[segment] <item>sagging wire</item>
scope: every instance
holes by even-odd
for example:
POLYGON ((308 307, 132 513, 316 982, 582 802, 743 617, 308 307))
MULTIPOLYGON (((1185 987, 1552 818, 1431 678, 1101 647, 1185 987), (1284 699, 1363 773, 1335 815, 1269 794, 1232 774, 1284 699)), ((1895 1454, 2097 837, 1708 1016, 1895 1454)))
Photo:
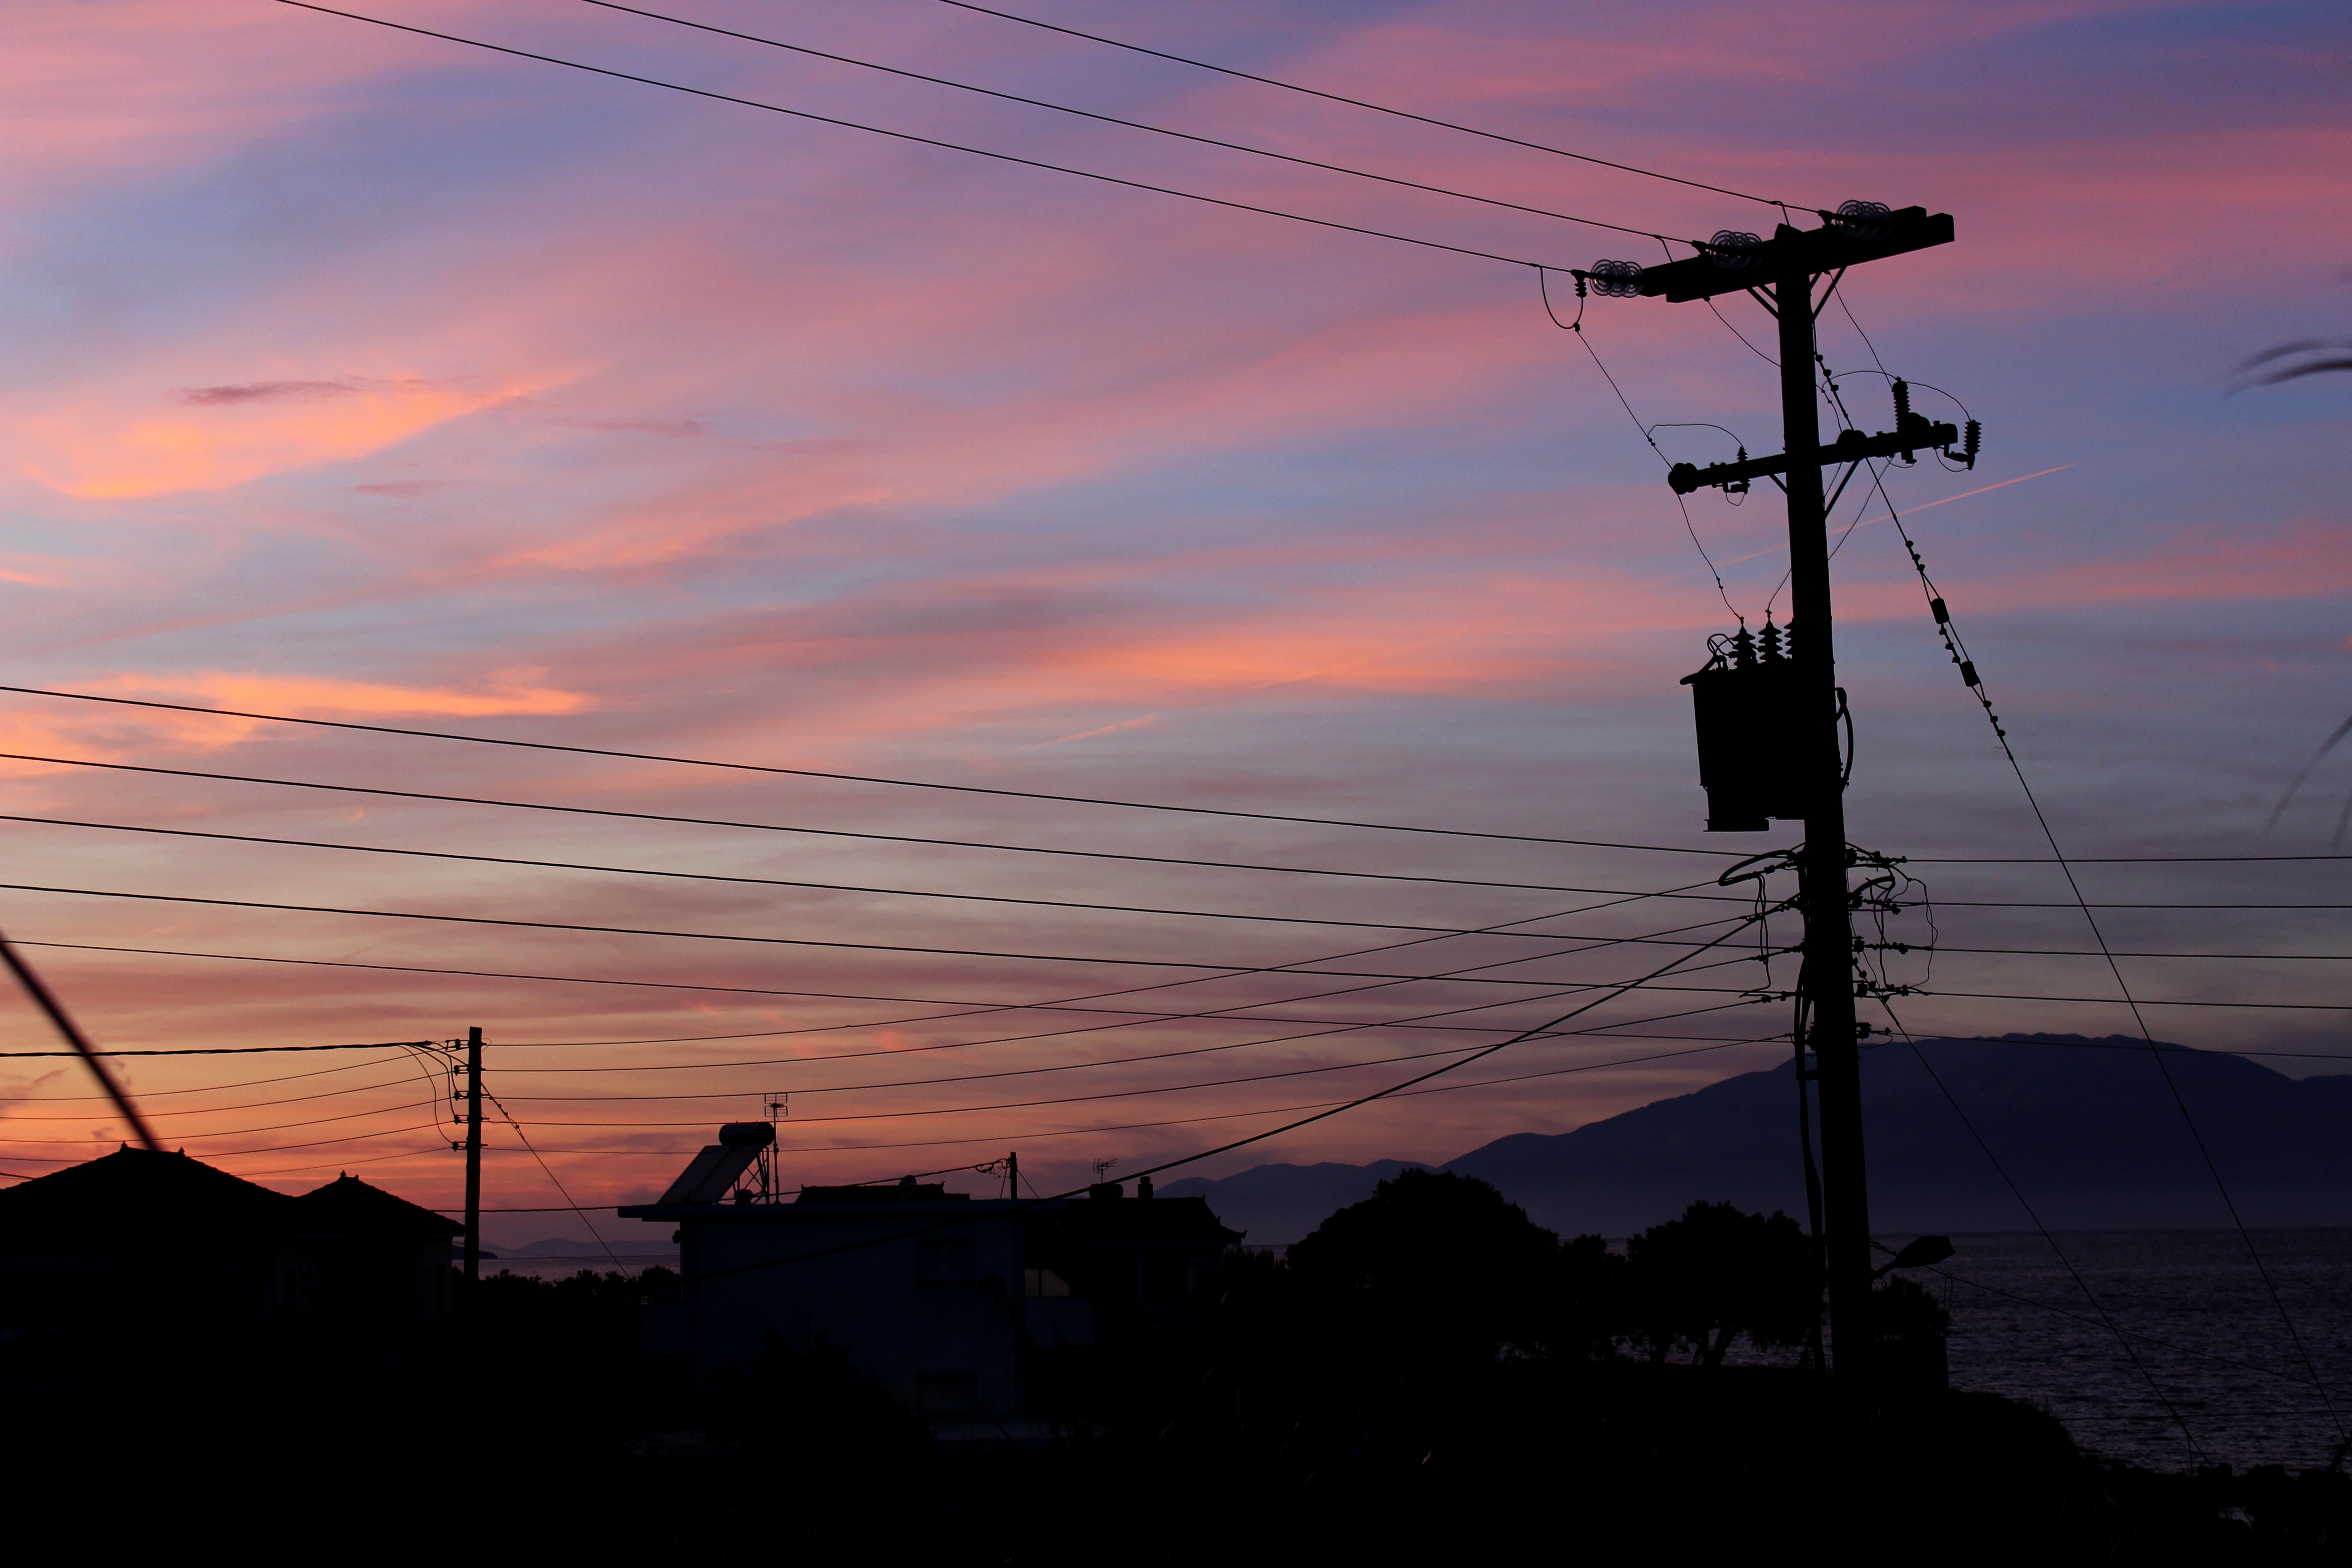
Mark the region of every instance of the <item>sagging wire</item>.
POLYGON ((2194 1144, 2272 1304, 2343 1443, 2339 1454, 2352 1451, 2352 1431, 2336 1407, 2241 1213, 2164 1055, 2149 1030, 2137 998, 2133 992, 2025 773, 1947 605, 1929 574, 1917 544, 1910 535, 1875 469, 1873 482, 1912 561, 1947 652, 1987 716, 2000 747, 2083 917, 2194 1144))
POLYGON ((559 1177, 529 1140, 521 1125, 494 1095, 486 1089, 484 1095, 515 1132, 522 1145, 530 1154, 575 1216, 579 1218, 618 1272, 625 1273, 625 1268, 588 1216, 588 1211, 581 1207, 571 1196, 559 1177))
POLYGON ((2087 1282, 1929 1060, 1915 1037, 1907 1030, 1885 997, 1879 997, 1879 1005, 1885 1013, 1894 1034, 1903 1041, 2035 1228, 2148 1387, 2151 1394, 2173 1421, 2200 1464, 2210 1462, 2181 1411, 2166 1394, 2126 1335, 2087 1282))
MULTIPOLYGON (((1663 428, 1710 428, 1719 431, 1733 440, 1741 458, 1745 458, 1747 449, 1744 440, 1729 428, 1713 422, 1700 421, 1661 422, 1648 427, 1651 432, 1663 428)), ((1728 506, 1735 508, 1744 505, 1747 496, 1745 482, 1741 481, 1737 489, 1727 485, 1721 489, 1723 501, 1728 506)))
MULTIPOLYGON (((1572 271, 1579 302, 1576 317, 1570 322, 1560 322, 1549 300, 1546 267, 1536 266, 1539 292, 1548 317, 1557 328, 1575 333, 1645 443, 1668 468, 1673 466, 1656 442, 1652 431, 1659 426, 1646 426, 1636 414, 1580 325, 1588 291, 1585 275, 1572 271)), ((1685 498, 1677 492, 1675 500, 1687 533, 1717 590, 1720 600, 1744 628, 1746 619, 1728 597, 1727 588, 1717 567, 1697 534, 1685 498)))

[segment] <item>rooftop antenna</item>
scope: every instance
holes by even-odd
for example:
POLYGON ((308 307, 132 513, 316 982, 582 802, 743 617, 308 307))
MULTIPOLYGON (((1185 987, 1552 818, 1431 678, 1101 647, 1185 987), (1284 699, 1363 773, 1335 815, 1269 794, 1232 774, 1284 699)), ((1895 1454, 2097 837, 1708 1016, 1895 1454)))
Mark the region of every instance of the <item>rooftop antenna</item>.
MULTIPOLYGON (((766 1204, 777 1204, 782 1200, 775 1157, 782 1142, 780 1132, 761 1152, 756 1163, 757 1192, 755 1201, 766 1204)), ((763 1118, 772 1129, 781 1120, 789 1116, 789 1093, 772 1090, 763 1098, 763 1118)))

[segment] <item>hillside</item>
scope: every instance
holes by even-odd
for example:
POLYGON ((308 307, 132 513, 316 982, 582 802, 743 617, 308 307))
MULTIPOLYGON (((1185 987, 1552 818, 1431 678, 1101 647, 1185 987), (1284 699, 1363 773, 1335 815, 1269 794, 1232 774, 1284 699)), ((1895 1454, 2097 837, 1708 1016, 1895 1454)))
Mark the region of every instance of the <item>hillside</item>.
MULTIPOLYGON (((2133 1038, 2014 1035, 1921 1042, 1919 1050, 2048 1226, 2068 1229, 2207 1227, 2231 1223, 2210 1174, 2145 1043, 2133 1038)), ((1625 1235, 1672 1216, 1695 1199, 1729 1200, 1749 1209, 1804 1212, 1791 1067, 1742 1075, 1559 1134, 1517 1133, 1462 1154, 1440 1167, 1489 1181, 1541 1223, 1565 1234, 1625 1235)), ((2242 1057, 2165 1046, 2166 1060, 2247 1223, 2263 1226, 2352 1225, 2352 1076, 2293 1079, 2242 1057)), ((2023 1229, 2031 1221, 1909 1047, 1883 1044, 1864 1052, 1864 1101, 1874 1228, 1885 1232, 2023 1229)), ((1296 1241, 1331 1210, 1370 1195, 1376 1182, 1412 1161, 1259 1166, 1220 1181, 1180 1180, 1161 1189, 1171 1195, 1201 1195, 1255 1244, 1296 1241)))

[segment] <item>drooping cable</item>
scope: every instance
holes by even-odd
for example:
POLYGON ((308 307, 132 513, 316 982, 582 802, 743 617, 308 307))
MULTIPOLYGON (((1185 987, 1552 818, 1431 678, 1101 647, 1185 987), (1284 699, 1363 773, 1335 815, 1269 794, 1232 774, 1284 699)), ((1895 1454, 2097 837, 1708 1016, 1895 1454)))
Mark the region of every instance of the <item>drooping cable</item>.
MULTIPOLYGON (((1517 1037, 1496 1043, 1396 1083, 1283 1125, 1130 1173, 1133 1177, 1154 1175, 1261 1142, 1405 1092, 1498 1052, 1601 1005, 1617 995, 1642 987, 1697 955, 1685 954, 1634 980, 1617 987, 1610 996, 1597 997, 1517 1037)), ((872 1237, 839 1246, 710 1271, 688 1278, 688 1283, 782 1267, 882 1245, 888 1245, 969 1223, 968 1216, 946 1218, 934 1224, 872 1237)), ((1717 940, 1727 941, 1748 923, 1745 921, 1717 940)), ((1076 1188, 1056 1196, 1070 1197, 1086 1189, 1076 1188)))
POLYGON ((1222 75, 1498 142, 1725 195, 1787 211, 1789 204, 1514 136, 1474 127, 1164 51, 961 0, 941 0, 945 5, 1222 75))
MULTIPOLYGON (((1664 853, 1725 856, 1728 851, 1340 819, 1076 795, 813 770, 570 744, 270 713, 20 686, 0 685, 1 692, 351 731, 719 770, 1074 805, 1431 836, 1664 853)), ((324 788, 339 786, 192 772, 184 775, 324 788)), ((10 759, 71 766, 120 766, 80 760, 10 754, 10 759)), ((419 795, 427 799, 459 798, 419 795)))
POLYGON ((2131 1342, 2117 1324, 1963 1108, 1885 997, 1876 999, 1895 1030, 2036 1230, 2116 1342, 2160 1405, 2177 1425, 2193 1454, 2202 1462, 2207 1458, 2182 1413, 2158 1384, 2131 1342))
POLYGON ((2340 1439, 2352 1448, 2352 1432, 2338 1411, 2190 1110, 2161 1047, 2155 1041, 2137 999, 2090 904, 2018 759, 1945 601, 1931 580, 1918 547, 1908 533, 1882 483, 1878 491, 1909 554, 1947 647, 1985 712, 2000 747, 2121 995, 2246 1252, 2340 1439))
POLYGON ((457 852, 0 813, 0 821, 243 844, 292 847, 544 869, 774 888, 1220 921, 1467 934, 1461 930, 1399 922, 1117 904, 1038 898, 889 888, 457 852))
MULTIPOLYGON (((1589 333, 1582 329, 1580 306, 1577 321, 1562 324, 1551 311, 1547 295, 1545 305, 1554 325, 1574 333, 1649 448, 1668 469, 1673 466, 1654 439, 1654 427, 1645 424, 1634 412, 1618 383, 1599 356, 1589 333)), ((1730 600, 1721 574, 1697 534, 1685 497, 1677 491, 1675 498, 1687 534, 1709 574, 1727 611, 1744 626, 1746 621, 1730 600)), ((1578 280, 1581 299, 1583 283, 1578 280)))
MULTIPOLYGON (((1094 860, 1421 884, 1549 891, 1614 891, 1537 883, 1425 875, 1373 872, 1107 851, 776 824, 468 795, 131 763, 0 752, 0 759, 110 772, 254 784, 284 788, 628 821, 651 822, 811 837, 1048 856, 1094 860)), ((1667 851, 1734 858, 1738 851, 1696 849, 1667 851)), ((1636 846, 1588 843, 1580 847, 1629 848, 1636 846)), ((1576 846, 1577 840, 1549 841, 1576 846)))
MULTIPOLYGON (((314 4, 310 0, 276 0, 286 5, 495 53, 798 119, 1042 171, 1066 174, 1095 182, 1416 247, 1421 248, 1520 266, 1539 265, 1528 259, 1283 210, 890 129, 499 44, 314 4)), ((1653 237, 1653 230, 1625 228, 1622 231, 1653 237)))
POLYGON ((485 1094, 504 1119, 575 1215, 587 1229, 617 1271, 623 1268, 620 1260, 584 1210, 574 1201, 552 1168, 531 1143, 522 1126, 492 1094, 486 1090, 485 1094))
POLYGON ((594 6, 808 57, 1195 143, 1528 214, 1643 237, 1657 237, 1649 231, 1403 178, 1350 167, 1150 123, 896 67, 606 0, 581 0, 594 6))

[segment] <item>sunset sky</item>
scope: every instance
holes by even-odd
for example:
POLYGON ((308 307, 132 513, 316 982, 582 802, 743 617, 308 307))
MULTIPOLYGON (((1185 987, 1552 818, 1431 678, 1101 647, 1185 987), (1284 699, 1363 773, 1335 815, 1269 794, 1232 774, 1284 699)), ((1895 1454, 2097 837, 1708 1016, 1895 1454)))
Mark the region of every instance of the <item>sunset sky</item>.
MULTIPOLYGON (((158 1050, 488 1037, 491 1088, 580 1203, 645 1200, 723 1122, 788 1090, 787 1179, 856 1181, 1019 1154, 1043 1190, 1248 1135, 1542 1021, 1727 931, 1748 904, 1710 884, 1721 864, 1796 837, 1705 835, 1683 676, 1732 625, 1637 424, 1672 461, 1778 449, 1769 321, 1756 306, 1592 299, 1582 321, 1634 417, 1518 266, 1094 182, 499 54, 264 0, 34 0, 5 26, 0 584, 8 685, 1002 790, 1667 847, 1633 851, 1084 805, 340 731, 34 696, 0 696, 9 754, 352 787, 342 793, 17 759, 2 769, 7 866, 0 921, 106 1047, 158 1050), (204 899, 751 938, 730 941, 173 902, 204 899), (661 878, 306 847, 361 846, 689 874, 661 878), (306 840, 269 847, 113 827, 306 840)), ((2329 4, 1132 4, 1005 0, 1022 15, 1812 210, 1856 196, 1953 214, 1959 242, 1850 275, 1821 348, 1857 425, 1892 426, 1882 362, 1931 416, 1984 421, 1975 473, 1923 463, 1887 477, 2063 843, 2082 857, 2328 855, 2352 747, 2264 834, 2285 784, 2352 707, 2352 374, 2234 391, 2242 361, 2291 339, 2352 340, 2352 16, 2329 4)), ((1902 1016, 1919 1034, 2131 1030, 2098 959, 1955 952, 2091 946, 2053 867, 1923 863, 2047 854, 1985 719, 1946 660, 1886 509, 1855 485, 1837 512, 1841 672, 1858 718, 1852 832, 1926 880, 1943 946, 1902 1016)), ((353 0, 368 16, 814 113, 1559 268, 1665 258, 1655 240, 1189 143, 563 0, 353 0)), ((677 0, 679 16, 1028 97, 1679 238, 1773 225, 1772 206, 1315 99, 933 1, 677 0)), ((1734 1006, 1764 969, 1727 944, 1671 982, 1402 1097, 1193 1167, 1214 1175, 1267 1160, 1445 1158, 1510 1131, 1554 1131, 1786 1057, 1787 1005, 1734 1006)), ((457 1201, 437 1072, 396 1050, 125 1058, 123 1071, 170 1144, 288 1191, 350 1171, 427 1204, 457 1201)), ((2105 912, 2118 950, 2266 957, 2122 961, 2145 997, 2286 1006, 2151 1006, 2158 1037, 2341 1071, 2343 910, 2205 907, 2105 912)), ((0 1009, 6 1172, 35 1174, 114 1147, 121 1127, 28 1006, 0 1009)), ((2095 902, 2348 906, 2342 861, 2084 867, 2095 902)), ((1689 521, 1751 624, 1786 606, 1778 492, 1692 497, 1689 521)), ((500 1121, 486 1202, 520 1209, 563 1200, 500 1121)))

